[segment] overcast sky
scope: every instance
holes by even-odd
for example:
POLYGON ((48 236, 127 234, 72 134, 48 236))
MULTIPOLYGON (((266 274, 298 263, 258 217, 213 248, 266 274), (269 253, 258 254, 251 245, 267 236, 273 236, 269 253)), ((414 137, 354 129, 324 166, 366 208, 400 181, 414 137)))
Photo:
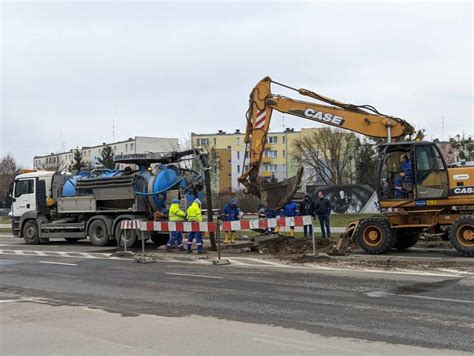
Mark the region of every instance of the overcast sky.
MULTIPOLYGON (((443 136, 441 117, 445 117, 444 138, 460 133, 473 134, 473 7, 471 3, 335 3, 192 3, 134 2, 124 3, 102 2, 3 2, 1 6, 2 33, 1 54, 1 155, 10 152, 25 166, 31 166, 33 156, 61 150, 61 131, 66 149, 112 141, 112 121, 115 121, 115 140, 141 135, 182 138, 191 133, 212 133, 220 129, 231 131, 245 128, 244 114, 247 108, 249 92, 257 81, 266 75, 295 87, 303 87, 350 103, 374 105, 379 111, 404 118, 418 128, 427 128, 428 138, 443 136)), ((275 113, 271 129, 313 127, 315 122, 275 113)), ((276 87, 275 92, 298 97, 276 87)))

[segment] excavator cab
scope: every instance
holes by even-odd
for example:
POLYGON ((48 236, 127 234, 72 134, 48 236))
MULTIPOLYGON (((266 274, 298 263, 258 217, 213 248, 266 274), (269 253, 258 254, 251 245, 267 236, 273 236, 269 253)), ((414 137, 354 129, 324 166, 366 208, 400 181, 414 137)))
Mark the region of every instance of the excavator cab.
POLYGON ((448 177, 446 164, 436 144, 428 142, 401 142, 381 145, 379 148, 378 187, 378 194, 380 203, 401 201, 402 205, 404 201, 415 201, 417 205, 421 206, 426 205, 426 199, 443 199, 448 197, 448 177))

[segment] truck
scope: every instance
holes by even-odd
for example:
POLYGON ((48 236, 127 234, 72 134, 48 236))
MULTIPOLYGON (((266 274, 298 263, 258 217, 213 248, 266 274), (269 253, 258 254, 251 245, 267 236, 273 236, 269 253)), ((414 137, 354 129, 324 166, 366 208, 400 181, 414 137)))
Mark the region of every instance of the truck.
MULTIPOLYGON (((115 243, 131 247, 140 238, 136 232, 128 233, 121 238, 121 222, 125 220, 152 220, 158 216, 165 216, 172 199, 179 199, 185 207, 195 199, 202 197, 203 177, 202 172, 208 168, 207 154, 196 148, 180 152, 115 155, 114 162, 128 165, 124 170, 99 168, 72 173, 64 172, 37 171, 17 175, 10 185, 10 196, 12 200, 12 227, 13 235, 23 239, 28 244, 46 243, 52 240, 63 239, 72 242, 88 238, 91 244, 97 246, 104 246, 115 243), (179 163, 183 161, 192 161, 192 166, 188 168, 179 163)), ((151 232, 145 235, 145 239, 150 239, 157 244, 165 243, 168 235, 151 232)))

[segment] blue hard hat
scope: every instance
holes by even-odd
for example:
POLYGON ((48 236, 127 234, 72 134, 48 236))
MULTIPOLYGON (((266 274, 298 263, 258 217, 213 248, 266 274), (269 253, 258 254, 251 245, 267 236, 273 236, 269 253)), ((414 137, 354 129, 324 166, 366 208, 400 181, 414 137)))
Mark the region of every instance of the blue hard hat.
POLYGON ((230 204, 234 205, 238 204, 237 203, 236 199, 231 199, 230 202, 230 204))
POLYGON ((177 199, 173 199, 172 202, 172 204, 179 204, 179 200, 177 199))

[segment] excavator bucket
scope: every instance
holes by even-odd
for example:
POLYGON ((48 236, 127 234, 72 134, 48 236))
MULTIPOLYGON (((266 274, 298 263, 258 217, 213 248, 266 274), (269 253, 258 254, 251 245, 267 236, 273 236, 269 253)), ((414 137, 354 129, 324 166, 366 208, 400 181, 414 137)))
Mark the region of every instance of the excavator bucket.
POLYGON ((296 192, 300 184, 302 177, 303 173, 303 169, 301 166, 296 176, 292 177, 281 182, 275 183, 271 183, 267 182, 264 178, 258 176, 257 187, 261 202, 264 206, 273 209, 278 209, 284 206, 288 201, 292 199, 296 192))

